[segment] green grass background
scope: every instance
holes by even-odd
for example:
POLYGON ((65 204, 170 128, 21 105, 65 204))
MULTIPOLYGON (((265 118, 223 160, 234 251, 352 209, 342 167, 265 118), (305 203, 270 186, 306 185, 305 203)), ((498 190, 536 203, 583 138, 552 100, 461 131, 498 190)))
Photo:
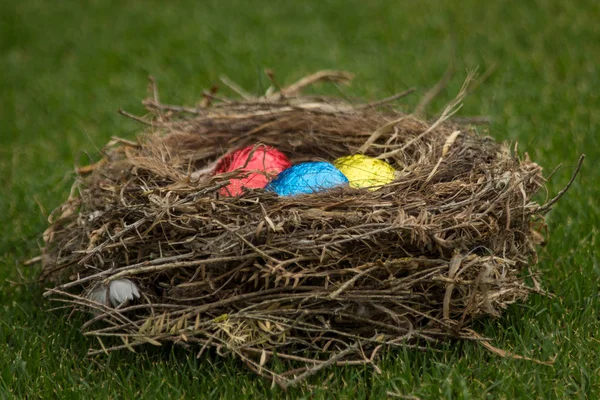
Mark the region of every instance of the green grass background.
MULTIPOLYGON (((37 255, 47 213, 67 198, 75 164, 86 164, 113 135, 131 138, 142 128, 115 113, 119 107, 141 114, 149 73, 156 77, 164 102, 192 105, 223 73, 257 94, 266 87, 263 68, 274 68, 279 80, 287 83, 318 69, 346 69, 358 74, 347 94, 375 100, 415 86, 422 92, 436 83, 452 60, 458 75, 430 108, 434 113, 457 92, 467 69, 497 65, 496 73, 466 101, 461 115, 488 115, 494 121, 488 131, 498 140, 515 141, 549 172, 559 163, 565 164, 548 185, 553 195, 566 183, 581 152, 587 155, 585 166, 570 192, 549 215, 550 236, 539 263, 545 287, 558 296, 553 299, 533 295, 527 303, 510 307, 501 319, 482 322, 477 328, 502 348, 545 360, 557 356, 554 367, 496 357, 474 343, 448 345, 439 353, 396 352, 385 355, 378 375, 370 368, 337 368, 311 378, 315 388, 299 387, 286 394, 295 398, 385 398, 388 392, 425 398, 600 398, 599 265, 598 260, 599 187, 600 59, 600 3, 596 1, 403 1, 313 1, 291 2, 259 1, 59 1, 26 0, 0 3, 0 398, 205 398, 269 398, 283 395, 235 361, 208 355, 198 360, 177 349, 151 349, 140 354, 120 353, 92 360, 85 357, 87 347, 93 343, 76 331, 81 321, 59 313, 49 313, 37 285, 13 285, 9 282, 34 277, 37 269, 20 267, 21 260, 37 255)), ((400 105, 410 111, 420 96, 413 96, 400 105)))

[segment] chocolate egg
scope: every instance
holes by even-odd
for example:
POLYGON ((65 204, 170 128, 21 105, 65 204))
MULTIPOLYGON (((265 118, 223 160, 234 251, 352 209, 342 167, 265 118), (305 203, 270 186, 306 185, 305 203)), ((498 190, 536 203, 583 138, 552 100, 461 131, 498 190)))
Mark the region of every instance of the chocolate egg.
POLYGON ((384 161, 371 157, 359 154, 341 157, 335 160, 333 164, 346 176, 349 181, 350 186, 356 188, 368 188, 374 190, 381 186, 389 183, 393 181, 395 177, 395 169, 390 165, 384 161))
POLYGON ((326 162, 305 162, 293 166, 280 173, 274 180, 269 183, 266 190, 271 190, 281 196, 293 196, 303 194, 309 194, 332 188, 338 186, 348 184, 348 180, 333 164, 326 162))
POLYGON ((246 172, 239 178, 230 179, 230 183, 226 186, 220 189, 220 194, 224 196, 238 196, 243 192, 243 188, 264 188, 270 179, 291 166, 290 162, 286 155, 271 146, 258 145, 246 147, 223 157, 217 164, 215 170, 215 174, 230 172, 237 170, 246 172))

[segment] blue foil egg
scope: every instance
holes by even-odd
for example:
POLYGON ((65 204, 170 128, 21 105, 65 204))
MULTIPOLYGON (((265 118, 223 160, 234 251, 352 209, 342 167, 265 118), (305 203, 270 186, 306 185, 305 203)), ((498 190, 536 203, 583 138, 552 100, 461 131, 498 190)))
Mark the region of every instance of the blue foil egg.
POLYGON ((333 164, 326 162, 305 162, 293 166, 281 172, 274 180, 270 182, 266 189, 274 192, 281 196, 293 196, 303 194, 309 194, 328 189, 342 185, 347 185, 349 181, 333 164))

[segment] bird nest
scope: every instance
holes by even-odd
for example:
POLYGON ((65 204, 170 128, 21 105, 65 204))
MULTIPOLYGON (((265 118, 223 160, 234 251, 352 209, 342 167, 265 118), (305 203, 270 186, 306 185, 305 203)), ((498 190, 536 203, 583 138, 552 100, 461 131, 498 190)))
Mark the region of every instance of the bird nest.
POLYGON ((161 104, 156 94, 144 103, 150 115, 135 118, 149 127, 136 141, 115 138, 104 148, 102 161, 80 169, 70 197, 53 214, 44 241, 42 278, 52 285, 45 295, 91 315, 83 330, 101 343, 90 355, 147 344, 158 345, 173 342, 200 353, 211 348, 222 354, 235 354, 253 370, 286 387, 327 366, 373 363, 380 350, 396 347, 427 348, 441 340, 481 338, 469 327, 477 317, 498 317, 509 304, 525 300, 529 292, 540 289, 526 268, 536 263, 536 245, 542 241, 545 214, 556 199, 540 206, 533 197, 545 184, 541 167, 505 144, 478 135, 474 126, 454 124, 451 118, 467 88, 433 122, 394 110, 387 103, 399 97, 358 105, 336 99, 299 95, 301 88, 320 80, 347 81, 348 74, 324 71, 261 97, 234 101, 206 93, 202 104, 190 108, 161 104), (258 143, 278 148, 294 163, 312 160, 331 160, 344 155, 360 153, 385 160, 397 170, 394 181, 373 191, 345 186, 301 196, 283 197, 261 189, 250 189, 235 197, 222 196, 218 191, 245 171, 212 174, 217 161, 231 151, 258 143), (133 285, 133 290, 112 304, 111 282, 133 285), (287 361, 288 372, 273 367, 274 360, 287 361))

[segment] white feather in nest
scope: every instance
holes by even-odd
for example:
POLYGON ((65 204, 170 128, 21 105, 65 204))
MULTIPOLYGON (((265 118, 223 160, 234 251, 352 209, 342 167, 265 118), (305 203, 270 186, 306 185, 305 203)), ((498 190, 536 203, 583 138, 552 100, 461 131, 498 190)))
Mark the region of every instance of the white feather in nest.
POLYGON ((132 281, 128 279, 118 279, 110 282, 108 286, 101 284, 90 292, 87 297, 91 300, 106 305, 116 307, 126 302, 140 297, 140 293, 136 284, 132 281))

